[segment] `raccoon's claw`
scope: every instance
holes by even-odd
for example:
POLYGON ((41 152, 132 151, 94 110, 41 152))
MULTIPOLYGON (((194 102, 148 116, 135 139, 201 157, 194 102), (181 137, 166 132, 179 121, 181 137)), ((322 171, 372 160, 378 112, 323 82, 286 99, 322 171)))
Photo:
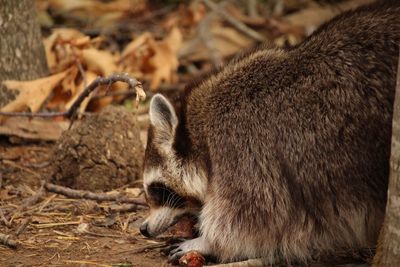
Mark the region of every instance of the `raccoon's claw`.
POLYGON ((172 245, 171 245, 161 250, 161 251, 163 254, 168 256, 172 251, 179 247, 179 244, 174 244, 172 245))
POLYGON ((178 248, 175 249, 171 251, 168 257, 168 262, 173 263, 174 263, 178 262, 180 258, 186 254, 187 253, 183 251, 183 250, 178 247, 178 248))
POLYGON ((178 246, 174 248, 171 248, 172 247, 176 245, 169 246, 171 249, 169 253, 168 260, 168 261, 173 263, 176 262, 184 255, 188 252, 194 250, 198 251, 198 252, 204 256, 210 254, 209 243, 202 238, 203 237, 199 237, 194 239, 186 241, 182 243, 178 246))

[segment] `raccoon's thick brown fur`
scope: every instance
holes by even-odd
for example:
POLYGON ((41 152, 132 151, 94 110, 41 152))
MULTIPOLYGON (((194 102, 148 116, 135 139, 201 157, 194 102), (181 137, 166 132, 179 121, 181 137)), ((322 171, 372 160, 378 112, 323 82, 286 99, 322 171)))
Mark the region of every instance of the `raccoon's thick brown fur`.
POLYGON ((282 260, 293 261, 306 260, 312 255, 331 250, 374 246, 383 218, 388 180, 391 128, 396 72, 400 40, 400 1, 384 1, 340 15, 324 25, 298 46, 287 49, 261 48, 233 61, 221 70, 188 91, 182 110, 177 115, 179 122, 175 133, 174 150, 183 162, 189 162, 205 171, 208 181, 207 190, 200 216, 201 234, 209 243, 214 254, 223 261, 263 257, 271 263, 282 260))

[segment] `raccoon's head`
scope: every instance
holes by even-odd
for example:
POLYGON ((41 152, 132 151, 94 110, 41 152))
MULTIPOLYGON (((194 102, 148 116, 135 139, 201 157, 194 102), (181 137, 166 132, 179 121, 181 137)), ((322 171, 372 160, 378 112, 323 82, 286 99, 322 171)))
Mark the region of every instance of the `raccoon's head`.
POLYGON ((149 113, 150 119, 150 124, 148 132, 148 139, 145 153, 144 170, 144 188, 147 201, 150 207, 150 214, 140 228, 141 233, 148 237, 153 237, 159 235, 173 225, 183 216, 188 214, 197 215, 201 208, 204 198, 207 186, 207 179, 204 170, 196 164, 196 159, 187 150, 184 154, 180 150, 189 139, 189 135, 184 136, 177 133, 184 122, 179 120, 174 108, 168 100, 160 94, 156 94, 151 100, 149 113))

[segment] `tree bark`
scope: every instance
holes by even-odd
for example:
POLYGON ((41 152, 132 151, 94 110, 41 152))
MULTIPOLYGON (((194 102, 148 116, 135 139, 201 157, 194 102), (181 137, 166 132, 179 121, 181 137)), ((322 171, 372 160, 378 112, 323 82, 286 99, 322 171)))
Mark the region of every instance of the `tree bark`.
POLYGON ((374 266, 400 266, 400 57, 399 59, 399 64, 397 72, 397 79, 396 94, 394 104, 394 110, 392 132, 391 157, 390 160, 390 174, 389 181, 388 200, 386 209, 385 222, 380 237, 381 241, 378 245, 378 249, 374 266))
MULTIPOLYGON (((26 80, 35 79, 47 75, 48 71, 44 48, 43 46, 39 24, 36 17, 35 1, 31 0, 0 0, 0 83, 8 79, 19 80, 26 80)), ((0 85, 0 108, 14 98, 16 93, 5 89, 3 85, 0 85)))

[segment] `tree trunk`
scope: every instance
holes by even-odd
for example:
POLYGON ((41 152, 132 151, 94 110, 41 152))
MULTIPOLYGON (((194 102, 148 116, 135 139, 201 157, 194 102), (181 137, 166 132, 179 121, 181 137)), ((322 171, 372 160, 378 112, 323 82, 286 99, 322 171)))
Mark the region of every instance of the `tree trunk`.
POLYGON ((396 94, 394 104, 394 111, 392 131, 391 157, 390 162, 390 174, 389 181, 388 200, 386 210, 385 221, 380 238, 380 243, 378 246, 377 254, 374 260, 375 262, 374 266, 400 266, 400 57, 399 59, 399 65, 397 73, 397 79, 396 94))
MULTIPOLYGON (((26 80, 35 79, 47 75, 48 71, 44 49, 41 37, 40 27, 36 17, 35 0, 0 0, 0 83, 5 80, 11 79, 16 80, 26 80)), ((5 89, 3 85, 0 85, 0 108, 14 98, 15 93, 5 89)))

